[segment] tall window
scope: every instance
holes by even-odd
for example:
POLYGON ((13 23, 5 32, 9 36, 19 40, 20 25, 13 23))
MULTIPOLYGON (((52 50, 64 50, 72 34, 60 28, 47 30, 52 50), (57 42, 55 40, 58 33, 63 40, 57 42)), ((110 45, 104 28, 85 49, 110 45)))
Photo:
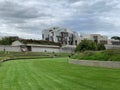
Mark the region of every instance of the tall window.
POLYGON ((95 44, 96 43, 97 45, 98 41, 98 36, 93 36, 95 44))
POLYGON ((44 39, 44 34, 42 34, 42 39, 44 39))
POLYGON ((77 45, 77 40, 75 40, 75 45, 77 45))

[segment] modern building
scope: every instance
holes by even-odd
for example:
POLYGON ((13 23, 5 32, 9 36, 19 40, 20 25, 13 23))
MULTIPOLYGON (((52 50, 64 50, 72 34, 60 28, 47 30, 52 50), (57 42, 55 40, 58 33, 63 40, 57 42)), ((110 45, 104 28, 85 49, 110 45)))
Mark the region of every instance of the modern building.
POLYGON ((85 39, 94 41, 96 43, 100 43, 107 44, 108 42, 108 37, 103 35, 97 34, 80 34, 80 41, 85 39))
POLYGON ((105 45, 106 49, 120 49, 120 40, 110 39, 108 39, 108 44, 105 45))
POLYGON ((53 28, 49 28, 42 31, 42 39, 45 40, 56 42, 60 43, 64 45, 78 45, 81 41, 85 39, 95 41, 93 42, 99 43, 108 44, 108 37, 104 35, 96 34, 82 34, 78 35, 77 33, 65 28, 55 27, 51 27, 53 28))
POLYGON ((108 39, 108 44, 111 45, 120 45, 120 40, 110 39, 108 39))
POLYGON ((77 40, 78 42, 79 35, 77 33, 70 30, 66 28, 54 27, 50 28, 49 28, 42 31, 42 40, 46 40, 55 42, 60 43, 64 45, 77 45, 78 44, 77 40))
POLYGON ((0 35, 0 40, 2 40, 2 37, 0 35))

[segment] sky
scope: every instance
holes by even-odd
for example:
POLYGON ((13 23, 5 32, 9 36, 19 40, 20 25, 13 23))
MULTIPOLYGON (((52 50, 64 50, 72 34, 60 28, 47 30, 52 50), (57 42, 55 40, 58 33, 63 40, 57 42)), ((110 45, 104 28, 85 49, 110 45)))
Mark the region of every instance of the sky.
POLYGON ((18 36, 22 38, 41 39, 41 31, 48 28, 55 26, 63 27, 66 28, 70 29, 79 33, 92 34, 99 34, 106 35, 109 37, 116 36, 120 36, 120 0, 0 0, 0 36, 18 36))

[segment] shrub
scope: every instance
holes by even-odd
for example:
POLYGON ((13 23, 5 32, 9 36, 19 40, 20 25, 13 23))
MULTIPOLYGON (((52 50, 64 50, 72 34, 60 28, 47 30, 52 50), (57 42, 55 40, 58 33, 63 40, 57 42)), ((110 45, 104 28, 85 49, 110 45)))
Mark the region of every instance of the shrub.
POLYGON ((54 45, 61 46, 61 44, 59 43, 54 42, 50 41, 40 40, 26 39, 21 39, 20 41, 25 44, 36 44, 49 45, 54 45))
POLYGON ((97 44, 94 42, 90 40, 85 40, 87 39, 83 40, 82 40, 77 47, 76 46, 75 52, 79 52, 89 50, 93 51, 100 50, 105 50, 105 48, 104 44, 101 43, 97 44))
POLYGON ((105 48, 104 44, 100 43, 98 44, 97 45, 97 50, 105 50, 105 48))
POLYGON ((79 44, 76 48, 75 50, 76 52, 89 50, 96 50, 96 44, 92 41, 88 40, 84 39, 86 40, 82 40, 80 44, 79 42, 79 44))
POLYGON ((96 60, 109 61, 120 61, 120 50, 108 50, 104 51, 91 51, 93 52, 89 51, 81 52, 77 53, 70 58, 76 59, 85 60, 96 60))

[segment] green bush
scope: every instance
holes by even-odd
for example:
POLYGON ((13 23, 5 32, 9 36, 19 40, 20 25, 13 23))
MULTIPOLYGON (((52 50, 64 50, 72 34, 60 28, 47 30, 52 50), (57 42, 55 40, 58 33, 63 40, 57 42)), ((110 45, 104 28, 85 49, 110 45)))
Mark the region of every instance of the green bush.
POLYGON ((75 50, 75 52, 88 51, 89 50, 94 51, 101 50, 105 50, 105 48, 104 44, 100 43, 96 44, 96 43, 90 40, 85 40, 87 39, 83 40, 79 43, 79 46, 78 44, 75 50))
POLYGON ((97 50, 105 50, 105 48, 104 44, 100 43, 98 44, 97 45, 97 50))
POLYGON ((39 40, 27 39, 21 39, 20 41, 25 44, 35 44, 48 45, 54 45, 61 46, 61 44, 59 43, 54 42, 50 41, 43 40, 39 40))
POLYGON ((12 43, 13 42, 18 39, 15 38, 17 37, 13 38, 15 37, 4 37, 4 39, 3 37, 1 41, 0 39, 0 45, 11 45, 12 43))
POLYGON ((76 52, 89 50, 96 50, 96 44, 92 41, 88 40, 84 39, 86 40, 82 40, 76 48, 75 50, 76 52))
POLYGON ((120 61, 120 50, 108 50, 104 51, 89 51, 81 52, 77 53, 70 58, 76 59, 85 60, 96 60, 109 61, 120 61))

